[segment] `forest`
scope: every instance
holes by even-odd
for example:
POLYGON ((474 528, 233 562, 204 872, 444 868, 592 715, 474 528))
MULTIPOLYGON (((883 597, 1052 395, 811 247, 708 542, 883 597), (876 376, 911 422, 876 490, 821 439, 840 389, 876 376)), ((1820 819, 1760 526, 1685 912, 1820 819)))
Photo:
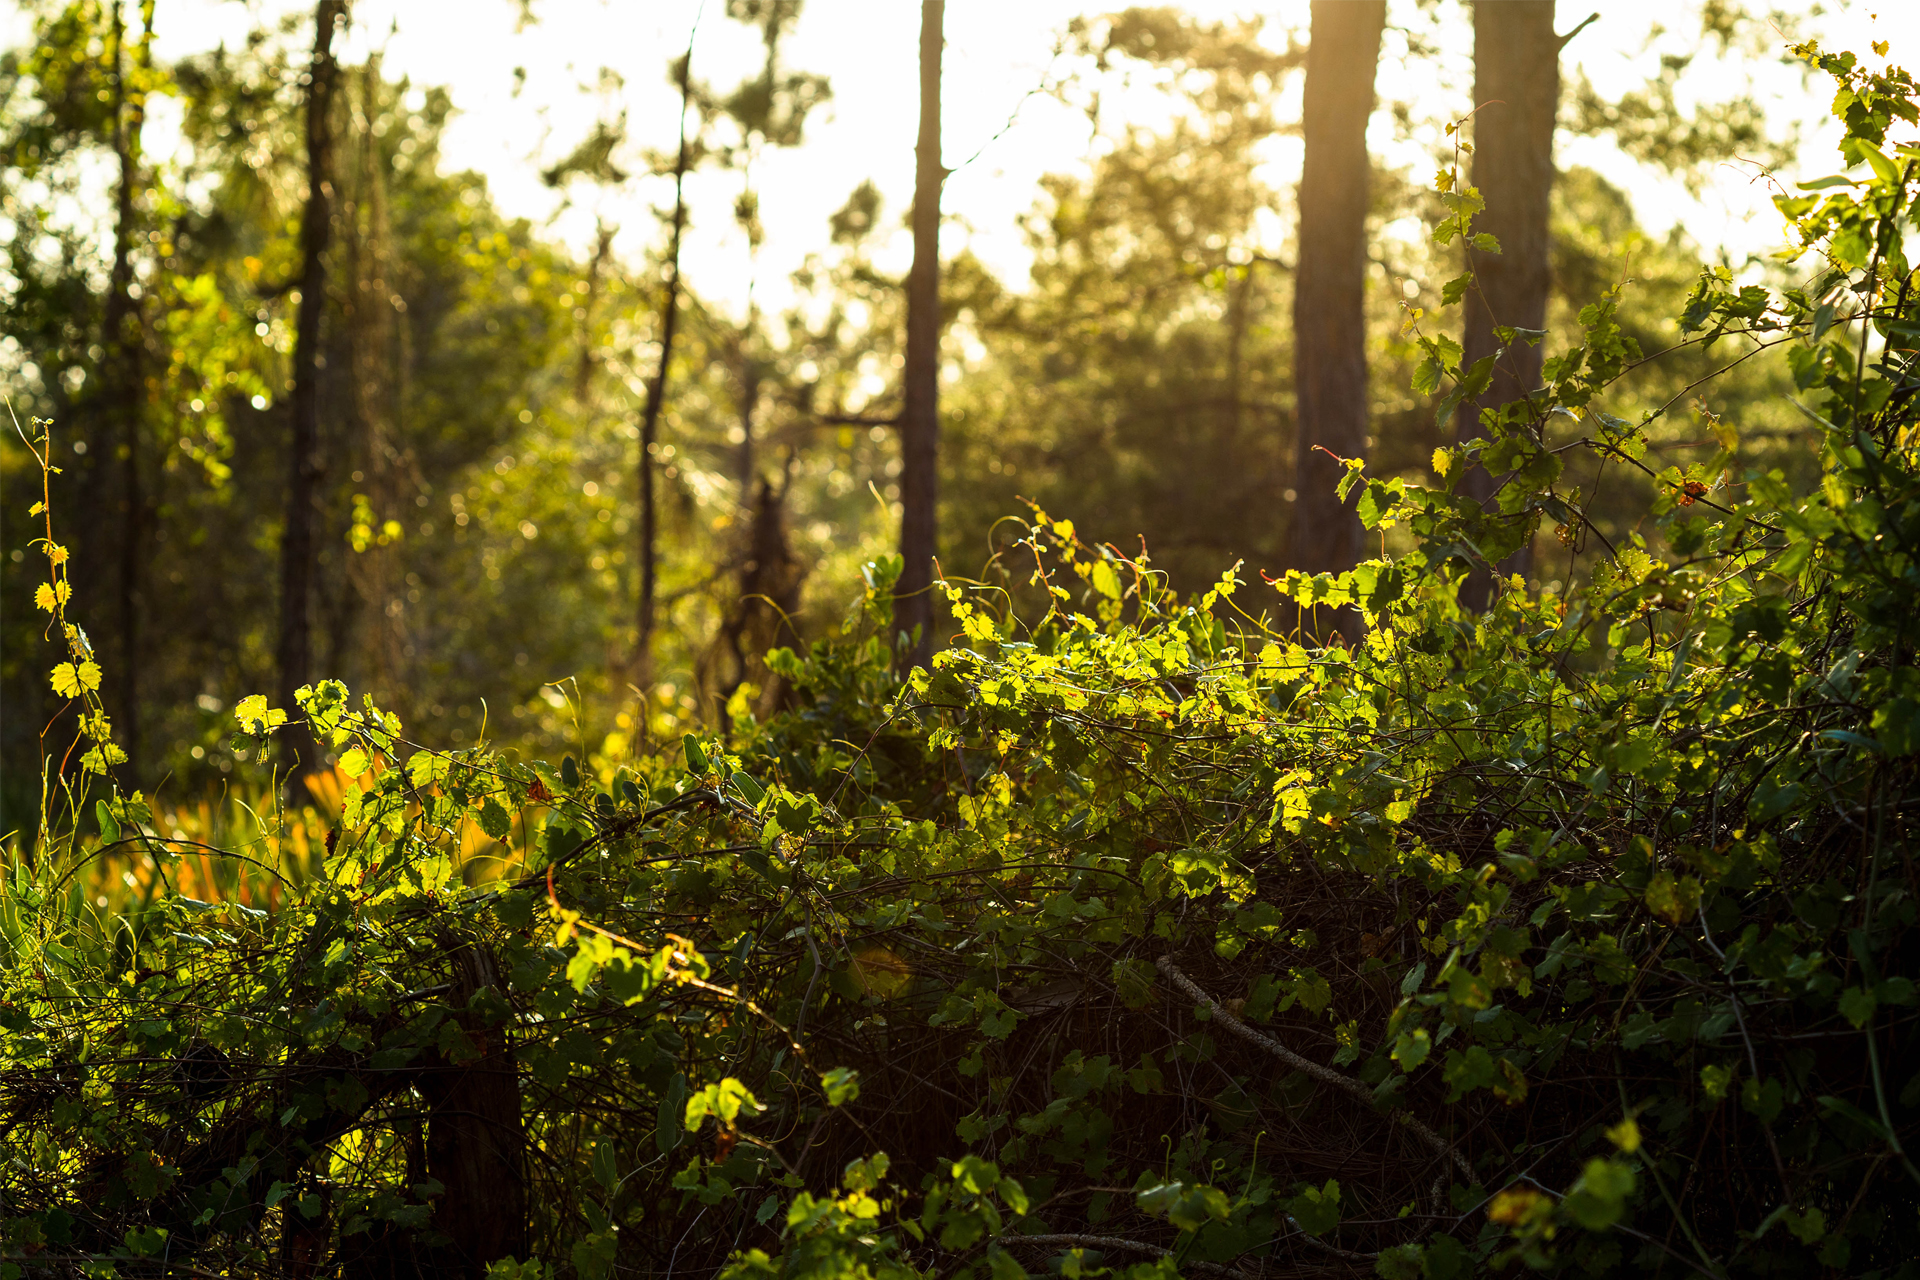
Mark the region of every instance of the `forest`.
MULTIPOLYGON (((1209 3, 1088 10, 1057 25, 1039 79, 1004 124, 963 92, 950 34, 971 7, 893 0, 914 41, 879 50, 831 0, 724 0, 644 56, 654 87, 600 70, 591 125, 553 134, 528 172, 553 217, 450 156, 468 99, 390 63, 368 0, 248 3, 242 39, 181 43, 199 0, 20 0, 0 37, 0 1277, 774 1278, 1671 1276, 1920 1278, 1920 666, 1920 90, 1893 35, 1834 45, 1821 7, 1774 12, 1727 0, 1595 13, 1549 0, 1316 0, 1221 17, 1209 3), (814 156, 855 63, 811 64, 827 14, 847 47, 910 72, 912 155, 816 169, 836 211, 811 226, 786 207, 777 156, 814 156), (1051 155, 1012 227, 976 228, 953 122, 1006 148, 1031 100, 1083 122, 1084 153, 1051 155), (1728 183, 1765 194, 1766 248, 1748 252, 1699 212, 1728 183), (755 265, 798 242, 805 256, 741 291, 712 265, 716 231, 755 265), (1601 38, 1646 54, 1626 88, 1580 61, 1601 38)), ((592 0, 498 0, 525 42, 592 0)))

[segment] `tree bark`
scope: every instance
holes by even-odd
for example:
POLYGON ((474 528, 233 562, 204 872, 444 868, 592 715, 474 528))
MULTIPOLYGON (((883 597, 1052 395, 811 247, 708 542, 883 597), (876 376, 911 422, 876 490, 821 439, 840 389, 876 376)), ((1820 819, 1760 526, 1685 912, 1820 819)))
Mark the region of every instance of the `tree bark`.
MULTIPOLYGON (((670 237, 658 369, 649 386, 643 416, 639 464, 641 521, 640 574, 635 681, 644 700, 650 693, 653 673, 652 640, 656 622, 657 503, 654 470, 658 431, 676 333, 680 285, 680 252, 686 220, 684 181, 691 158, 685 118, 690 105, 692 37, 677 74, 682 95, 678 149, 674 171, 674 210, 670 237)), ((643 734, 646 720, 643 707, 639 723, 643 734)))
POLYGON ((527 1259, 529 1251, 529 1206, 525 1166, 526 1140, 518 1078, 505 1024, 490 1026, 469 1007, 476 993, 500 986, 492 959, 473 943, 460 943, 453 948, 453 1000, 461 1028, 479 1057, 462 1064, 446 1063, 422 1075, 419 1088, 429 1107, 426 1144, 427 1173, 446 1187, 433 1209, 433 1229, 450 1237, 450 1263, 440 1273, 481 1280, 489 1263, 507 1257, 527 1259))
MULTIPOLYGON (((118 166, 113 256, 102 324, 109 354, 109 412, 115 423, 115 451, 121 470, 120 521, 117 575, 118 695, 115 699, 120 743, 128 754, 127 774, 137 780, 141 764, 140 695, 142 656, 139 631, 144 501, 140 466, 142 410, 145 396, 143 315, 133 292, 132 249, 137 232, 140 143, 144 120, 144 89, 129 92, 124 4, 116 0, 111 9, 113 121, 112 144, 118 166)), ((136 60, 144 64, 150 50, 153 3, 142 4, 144 25, 136 60)))
MULTIPOLYGON (((1314 0, 1303 99, 1304 160, 1299 190, 1300 215, 1294 305, 1296 406, 1295 497, 1290 544, 1292 566, 1311 573, 1345 571, 1359 561, 1362 529, 1350 503, 1341 501, 1334 489, 1346 470, 1334 459, 1365 456, 1368 419, 1364 300, 1367 265, 1366 223, 1370 167, 1364 133, 1375 102, 1374 79, 1385 15, 1385 0, 1314 0)), ((1358 620, 1343 613, 1335 623, 1351 634, 1358 620)))
POLYGON ((299 781, 320 766, 320 750, 294 709, 296 689, 311 680, 312 636, 311 603, 315 562, 314 531, 318 482, 324 466, 319 455, 319 371, 327 282, 326 258, 332 227, 332 102, 337 70, 332 48, 335 27, 346 14, 346 0, 319 0, 304 123, 308 157, 308 193, 301 226, 302 264, 294 356, 288 484, 281 550, 281 622, 278 648, 279 702, 295 720, 282 731, 290 804, 303 802, 299 781))
POLYGON ((374 130, 382 107, 382 59, 374 52, 360 70, 353 159, 358 172, 342 180, 340 225, 344 238, 345 347, 351 372, 351 405, 357 428, 355 470, 361 474, 367 499, 376 535, 371 545, 357 546, 347 561, 347 577, 369 622, 363 636, 357 626, 344 629, 349 643, 363 653, 364 669, 379 703, 410 720, 412 711, 405 657, 408 624, 401 583, 404 567, 398 550, 377 533, 385 519, 404 510, 403 471, 409 459, 398 438, 397 322, 394 254, 387 197, 388 159, 374 130))
MULTIPOLYGON (((1476 280, 1464 301, 1463 369, 1501 349, 1494 327, 1543 329, 1550 286, 1549 217, 1554 171, 1552 146, 1559 93, 1559 51, 1563 41, 1553 30, 1555 0, 1475 0, 1475 82, 1471 180, 1487 204, 1474 229, 1492 234, 1501 245, 1498 252, 1468 248, 1468 265, 1476 280)), ((1539 387, 1544 351, 1537 345, 1516 341, 1497 360, 1491 384, 1478 400, 1460 409, 1456 430, 1460 442, 1481 436, 1480 413, 1523 397, 1539 387)), ((1471 608, 1485 608, 1491 596, 1491 574, 1482 568, 1470 575, 1461 597, 1471 608)), ((1463 482, 1466 493, 1484 503, 1493 497, 1499 480, 1478 467, 1463 482)), ((1524 546, 1500 565, 1502 573, 1528 572, 1531 546, 1524 546)))
POLYGON ((941 190, 946 172, 941 162, 941 67, 943 50, 944 0, 922 0, 920 47, 920 111, 913 221, 914 255, 907 285, 907 316, 903 408, 900 423, 902 450, 902 571, 895 588, 894 628, 910 637, 898 656, 903 667, 924 666, 931 660, 933 612, 932 588, 937 526, 938 399, 940 314, 938 243, 941 190))

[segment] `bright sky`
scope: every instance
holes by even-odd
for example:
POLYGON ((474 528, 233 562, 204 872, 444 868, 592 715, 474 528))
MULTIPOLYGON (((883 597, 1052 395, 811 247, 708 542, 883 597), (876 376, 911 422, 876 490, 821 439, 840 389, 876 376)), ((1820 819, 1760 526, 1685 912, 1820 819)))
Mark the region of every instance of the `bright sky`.
MULTIPOLYGON (((650 210, 671 199, 666 181, 642 178, 611 194, 576 188, 571 208, 538 180, 538 169, 568 152, 600 116, 627 112, 633 137, 662 151, 671 148, 679 102, 664 74, 697 22, 695 77, 729 87, 758 66, 757 34, 724 18, 725 0, 534 0, 535 24, 520 30, 517 0, 358 0, 345 57, 382 45, 389 73, 449 87, 459 112, 444 141, 447 162, 484 173, 504 210, 539 221, 578 247, 590 241, 596 214, 621 228, 618 246, 631 260, 662 234, 650 210), (600 89, 603 66, 625 81, 612 97, 600 89)), ((730 216, 741 174, 705 171, 689 183, 693 221, 685 256, 688 279, 703 295, 739 309, 751 283, 764 305, 780 306, 788 273, 825 240, 827 217, 862 179, 872 178, 887 197, 887 225, 897 225, 911 201, 917 110, 917 4, 910 0, 810 0, 786 51, 787 65, 828 75, 834 98, 811 119, 803 148, 768 153, 754 168, 768 238, 755 260, 730 216)), ((1098 0, 955 0, 947 6, 944 153, 957 170, 945 190, 948 250, 967 242, 1010 283, 1022 280, 1027 261, 1016 219, 1033 207, 1041 174, 1085 167, 1091 138, 1084 114, 1033 91, 1069 64, 1051 56, 1060 32, 1077 15, 1121 6, 1098 0)), ((1739 166, 1722 166, 1700 200, 1627 162, 1603 141, 1571 140, 1558 158, 1600 168, 1632 192, 1644 223, 1659 232, 1679 221, 1702 246, 1740 259, 1776 245, 1780 226, 1767 185, 1739 166)), ((1566 30, 1597 6, 1604 15, 1566 48, 1562 68, 1569 84, 1582 68, 1604 95, 1628 90, 1657 70, 1659 54, 1696 46, 1694 4, 1659 0, 1560 0, 1558 26, 1566 30)), ((1471 88, 1471 20, 1459 0, 1443 0, 1430 18, 1411 0, 1390 0, 1389 22, 1414 26, 1439 44, 1439 57, 1408 58, 1405 38, 1389 30, 1377 83, 1382 97, 1412 100, 1417 118, 1464 113, 1471 88)), ((1686 81, 1707 101, 1750 90, 1765 102, 1778 125, 1807 124, 1801 177, 1834 168, 1824 88, 1804 89, 1799 72, 1768 61, 1715 65, 1709 53, 1686 81)), ((1870 38, 1891 39, 1894 60, 1920 61, 1920 7, 1901 0, 1844 4, 1787 1, 1825 45, 1865 51, 1870 38)), ((251 24, 313 7, 290 0, 157 0, 162 56, 240 42, 251 24)), ((1208 19, 1263 13, 1274 46, 1308 24, 1305 0, 1188 0, 1185 8, 1208 19)), ((1370 135, 1377 153, 1424 176, 1441 141, 1431 133, 1399 140, 1384 109, 1370 135)), ((1107 94, 1105 122, 1164 120, 1165 100, 1153 93, 1107 94)), ((1298 169, 1298 143, 1282 139, 1272 149, 1266 178, 1288 193, 1298 169)), ((881 262, 903 268, 910 246, 903 230, 891 240, 881 262)), ((18 39, 25 19, 0 0, 0 31, 18 39)), ((1284 234, 1284 207, 1265 230, 1274 239, 1284 234)))

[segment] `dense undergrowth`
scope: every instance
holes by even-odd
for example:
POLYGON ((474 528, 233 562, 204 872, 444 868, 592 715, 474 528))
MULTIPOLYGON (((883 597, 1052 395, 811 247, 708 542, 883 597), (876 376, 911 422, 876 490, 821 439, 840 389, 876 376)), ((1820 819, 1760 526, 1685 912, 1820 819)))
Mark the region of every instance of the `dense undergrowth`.
MULTIPOLYGON (((1437 455, 1432 488, 1349 477, 1368 525, 1408 530, 1418 549, 1343 576, 1170 595, 1151 569, 1036 513, 1008 588, 948 583, 957 640, 903 684, 885 630, 895 566, 871 566, 863 630, 771 662, 795 693, 790 709, 607 771, 411 744, 396 719, 324 682, 296 708, 340 757, 339 811, 259 812, 204 840, 104 782, 113 752, 84 635, 52 678, 75 699, 79 736, 48 756, 46 825, 13 855, 0 908, 0 1267, 6 1275, 1132 1275, 1374 1274, 1440 1280, 1504 1268, 1620 1275, 1915 1275, 1920 1173, 1903 1140, 1920 1120, 1914 948, 1920 482, 1908 235, 1920 153, 1885 136, 1916 116, 1911 82, 1806 49, 1838 82, 1847 161, 1868 171, 1782 200, 1814 264, 1804 288, 1775 294, 1705 271, 1683 324, 1739 361, 1780 348, 1824 441, 1813 492, 1743 469, 1735 423, 1710 463, 1666 473, 1643 528, 1564 595, 1504 582, 1483 614, 1458 606, 1460 579, 1551 527, 1569 548, 1596 534, 1556 477, 1575 449, 1640 468, 1643 426, 1604 413, 1608 382, 1643 358, 1598 299, 1547 365, 1548 387, 1487 421, 1487 440, 1437 455), (1356 645, 1310 646, 1264 619, 1348 607, 1366 621, 1356 645), (1460 495, 1472 465, 1507 477, 1486 510, 1460 495)), ((1487 380, 1448 340, 1423 338, 1422 388, 1470 401, 1487 380)), ((253 698, 238 705, 240 733, 265 740, 284 715, 253 698)), ((1443 238, 1471 233, 1474 193, 1449 189, 1443 238)), ((68 589, 49 526, 47 608, 61 627, 68 589)))

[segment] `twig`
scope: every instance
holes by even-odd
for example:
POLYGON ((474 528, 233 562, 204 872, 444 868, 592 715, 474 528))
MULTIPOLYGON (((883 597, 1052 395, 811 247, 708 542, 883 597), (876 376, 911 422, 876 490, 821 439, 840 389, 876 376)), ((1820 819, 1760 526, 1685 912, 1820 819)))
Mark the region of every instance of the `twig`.
MULTIPOLYGON (((1341 1089, 1372 1107, 1376 1101, 1374 1091, 1353 1078, 1314 1062, 1292 1051, 1270 1036, 1247 1025, 1201 989, 1178 968, 1168 953, 1156 960, 1156 967, 1178 988, 1196 1002, 1208 1008, 1213 1018, 1230 1031, 1305 1074, 1341 1089)), ((1444 1137, 1407 1112, 1395 1112, 1392 1117, 1452 1163, 1470 1183, 1474 1176, 1471 1165, 1444 1137)))
MULTIPOLYGON (((1003 1247, 1013 1245, 1096 1249, 1135 1253, 1155 1257, 1175 1257, 1174 1251, 1164 1247, 1117 1237, 1068 1233, 1030 1235, 1003 1235, 995 1238, 994 1243, 1003 1247)), ((1203 1274, 1232 1277, 1236 1280, 1245 1280, 1247 1272, 1204 1261, 1190 1260, 1179 1263, 1181 1267, 1203 1274)))

